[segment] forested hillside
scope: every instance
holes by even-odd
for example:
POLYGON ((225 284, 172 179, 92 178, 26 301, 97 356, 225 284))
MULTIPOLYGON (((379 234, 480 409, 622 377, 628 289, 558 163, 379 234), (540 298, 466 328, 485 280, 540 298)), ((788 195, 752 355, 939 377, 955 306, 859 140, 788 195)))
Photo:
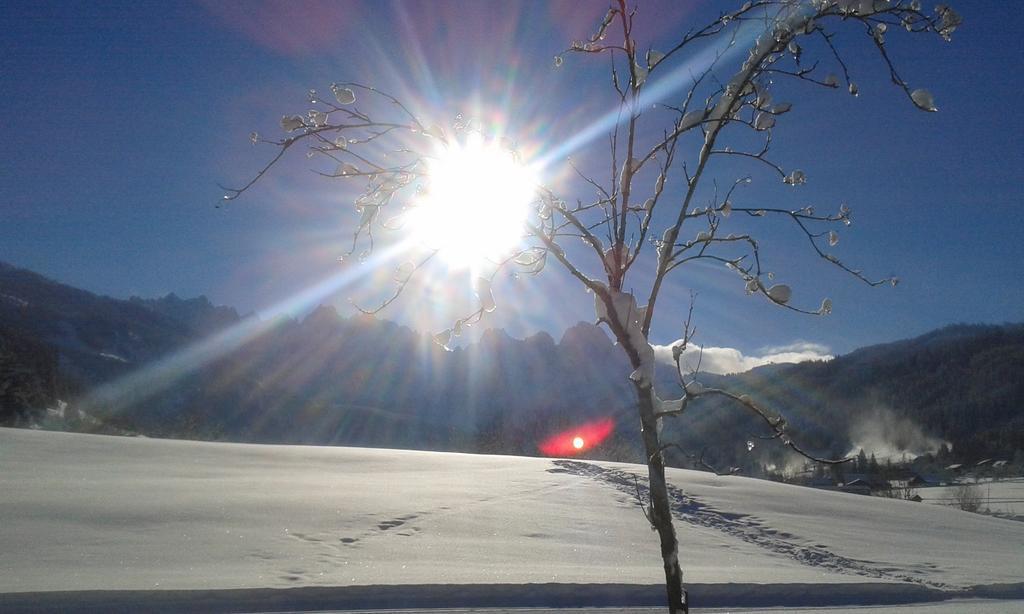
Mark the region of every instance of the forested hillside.
MULTIPOLYGON (((627 364, 604 331, 586 322, 572 327, 557 341, 544 332, 519 341, 498 330, 486 331, 477 343, 448 352, 408 328, 366 316, 343 318, 331 307, 320 307, 300 320, 286 319, 261 324, 260 334, 187 368, 164 387, 123 396, 108 392, 101 404, 86 394, 102 383, 115 392, 126 376, 152 370, 215 333, 253 322, 227 307, 215 307, 204 297, 116 300, 62 285, 27 271, 0 264, 0 424, 30 426, 61 399, 114 428, 161 436, 244 441, 349 444, 529 454, 538 454, 538 443, 552 433, 600 418, 613 418, 617 427, 609 440, 588 454, 624 460, 638 459, 627 364)), ((786 415, 802 445, 821 454, 840 455, 856 449, 914 456, 950 444, 955 458, 1012 457, 1024 444, 1024 324, 994 326, 956 325, 913 339, 864 348, 830 361, 768 366, 733 376, 698 375, 703 384, 749 394, 786 415)), ((667 426, 679 448, 671 452, 678 464, 704 454, 707 461, 755 473, 755 468, 789 462, 776 442, 762 441, 756 419, 723 401, 703 399, 667 426)), ((680 394, 671 370, 663 365, 658 384, 663 398, 680 394)), ((76 423, 73 428, 103 430, 94 423, 76 423)))
MULTIPOLYGON (((816 450, 836 457, 858 449, 905 452, 912 457, 949 443, 958 460, 979 460, 991 456, 1010 457, 1024 446, 1024 385, 1019 374, 1024 373, 1024 324, 996 326, 956 325, 913 339, 863 348, 830 361, 771 366, 724 378, 702 377, 709 384, 748 394, 786 415, 800 441, 816 450)), ((749 440, 759 447, 771 447, 757 440, 757 422, 737 407, 718 399, 704 399, 677 425, 677 438, 693 449, 702 448, 705 441, 722 442, 730 432, 736 434, 729 446, 710 446, 709 456, 723 463, 743 465, 749 440)))

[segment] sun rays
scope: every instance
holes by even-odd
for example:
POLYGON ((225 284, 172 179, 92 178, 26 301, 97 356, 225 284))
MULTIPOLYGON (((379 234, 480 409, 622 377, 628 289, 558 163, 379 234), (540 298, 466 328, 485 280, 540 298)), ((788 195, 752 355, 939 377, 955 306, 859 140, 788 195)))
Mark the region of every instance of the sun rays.
MULTIPOLYGON (((266 333, 280 315, 299 317, 320 304, 345 299, 374 308, 374 292, 385 296, 395 288, 392 270, 427 250, 438 249, 440 262, 432 263, 387 314, 426 334, 450 323, 466 303, 473 303, 472 279, 496 271, 496 261, 524 243, 524 224, 539 186, 558 186, 567 175, 564 158, 593 144, 627 119, 613 106, 568 134, 550 129, 562 118, 550 117, 540 96, 517 97, 526 77, 513 56, 507 70, 491 78, 483 74, 475 86, 480 90, 457 101, 445 96, 446 79, 455 69, 425 65, 421 50, 426 42, 413 37, 402 44, 402 55, 418 60, 404 65, 413 67, 413 80, 400 84, 395 93, 420 115, 451 120, 461 111, 477 122, 475 128, 447 140, 430 161, 426 191, 408 197, 405 225, 368 256, 371 262, 345 262, 339 271, 261 311, 261 317, 247 319, 161 359, 151 365, 91 391, 89 402, 117 407, 155 395, 182 378, 266 333)), ((693 76, 707 69, 721 55, 745 47, 737 40, 730 49, 707 49, 688 62, 652 78, 639 102, 645 107, 669 99, 692 83, 693 76)), ((570 290, 556 284, 544 284, 544 290, 521 284, 514 293, 498 296, 498 303, 512 312, 517 305, 557 304, 569 301, 570 290)), ((342 243, 349 228, 324 229, 311 229, 306 258, 322 258, 327 250, 342 243)), ((567 316, 542 307, 520 315, 525 326, 551 330, 553 319, 567 316)), ((370 40, 370 55, 381 55, 380 61, 371 65, 399 67, 392 49, 382 41, 370 40)), ((289 187, 277 195, 285 202, 306 202, 308 195, 294 195, 289 187)), ((347 187, 338 186, 330 207, 349 196, 347 187)), ((594 444, 592 437, 571 440, 574 449, 594 444)), ((491 326, 494 320, 488 319, 479 328, 491 326)), ((559 322, 555 326, 569 326, 573 321, 559 322)))

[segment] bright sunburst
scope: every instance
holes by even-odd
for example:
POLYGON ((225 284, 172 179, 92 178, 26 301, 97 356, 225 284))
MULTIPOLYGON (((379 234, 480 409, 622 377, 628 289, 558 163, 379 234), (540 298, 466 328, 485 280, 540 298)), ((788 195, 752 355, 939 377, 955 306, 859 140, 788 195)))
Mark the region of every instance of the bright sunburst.
POLYGON ((439 249, 439 253, 450 266, 470 267, 486 259, 495 260, 505 256, 523 237, 523 226, 536 192, 537 178, 530 168, 521 164, 513 153, 496 142, 488 142, 475 132, 461 144, 451 144, 439 150, 436 156, 429 161, 429 187, 409 214, 408 223, 414 237, 429 247, 439 249))

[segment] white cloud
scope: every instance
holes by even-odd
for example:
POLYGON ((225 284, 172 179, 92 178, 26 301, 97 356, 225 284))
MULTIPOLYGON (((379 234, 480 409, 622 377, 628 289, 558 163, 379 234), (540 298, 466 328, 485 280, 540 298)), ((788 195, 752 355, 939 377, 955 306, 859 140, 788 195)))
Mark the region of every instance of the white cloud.
POLYGON ((790 353, 811 353, 831 357, 829 348, 822 344, 803 341, 799 341, 786 345, 763 348, 758 352, 764 355, 790 353))
MULTIPOLYGON (((790 345, 764 349, 757 355, 745 355, 735 348, 704 347, 702 351, 697 347, 691 345, 684 353, 681 360, 684 370, 691 371, 699 365, 700 371, 717 374, 727 374, 743 372, 763 365, 777 363, 795 363, 814 360, 829 360, 833 358, 828 348, 820 344, 802 342, 798 342, 790 345)), ((657 361, 673 366, 672 346, 682 342, 679 340, 670 344, 653 346, 657 361)))

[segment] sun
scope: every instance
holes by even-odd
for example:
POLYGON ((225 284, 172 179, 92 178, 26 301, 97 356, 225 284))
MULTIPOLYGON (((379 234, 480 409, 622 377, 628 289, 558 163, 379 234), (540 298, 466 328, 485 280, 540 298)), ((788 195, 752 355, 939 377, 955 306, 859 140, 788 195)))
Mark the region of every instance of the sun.
POLYGON ((497 141, 488 141, 474 132, 461 143, 451 143, 438 149, 428 161, 428 183, 422 195, 413 205, 406 222, 414 238, 432 249, 436 249, 448 265, 454 267, 471 267, 487 260, 496 261, 507 255, 522 239, 531 203, 535 200, 538 182, 535 171, 519 162, 516 155, 497 141))
POLYGON ((578 450, 582 449, 585 443, 582 437, 576 435, 572 441, 572 447, 578 450))

